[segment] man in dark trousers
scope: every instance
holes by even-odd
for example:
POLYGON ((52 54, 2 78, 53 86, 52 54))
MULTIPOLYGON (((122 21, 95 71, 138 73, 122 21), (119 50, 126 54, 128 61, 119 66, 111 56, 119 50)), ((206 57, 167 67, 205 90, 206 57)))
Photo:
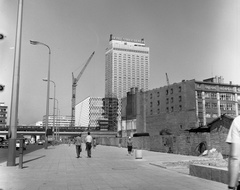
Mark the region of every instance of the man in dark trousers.
POLYGON ((85 139, 86 145, 87 154, 88 158, 91 158, 91 154, 92 142, 93 139, 91 135, 90 136, 90 132, 88 132, 88 134, 85 139))
POLYGON ((80 158, 80 154, 82 150, 81 145, 82 141, 81 134, 79 134, 75 139, 76 150, 77 158, 80 158))
POLYGON ((240 185, 238 184, 239 176, 240 155, 240 116, 237 116, 233 121, 229 130, 226 142, 230 144, 230 150, 229 157, 228 162, 229 160, 228 167, 228 189, 235 190, 235 189, 239 190, 240 189, 240 185))

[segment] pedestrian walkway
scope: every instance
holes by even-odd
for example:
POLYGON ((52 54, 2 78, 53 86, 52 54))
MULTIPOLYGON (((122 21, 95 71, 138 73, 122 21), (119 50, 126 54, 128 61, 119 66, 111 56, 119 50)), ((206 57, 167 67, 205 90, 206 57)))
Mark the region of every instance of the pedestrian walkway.
POLYGON ((181 189, 186 190, 213 190, 226 189, 226 185, 224 184, 199 178, 193 177, 186 174, 156 166, 162 164, 160 162, 198 159, 198 157, 187 156, 163 153, 142 150, 143 159, 135 159, 135 156, 127 156, 127 152, 126 148, 122 148, 98 145, 92 152, 92 158, 88 158, 84 148, 80 158, 76 158, 75 146, 63 144, 56 146, 51 146, 46 149, 41 149, 24 155, 23 170, 17 166, 11 167, 7 167, 5 163, 0 164, 0 190, 86 190, 164 190, 166 189, 177 190, 181 189))

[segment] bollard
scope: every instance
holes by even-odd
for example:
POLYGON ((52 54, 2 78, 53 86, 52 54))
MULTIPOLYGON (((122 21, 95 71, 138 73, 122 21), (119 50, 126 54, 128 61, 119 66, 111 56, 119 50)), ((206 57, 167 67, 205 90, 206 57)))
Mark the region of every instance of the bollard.
POLYGON ((20 138, 22 139, 18 139, 20 140, 19 155, 19 168, 22 169, 23 165, 23 151, 24 147, 23 142, 24 144, 24 138, 20 138))
POLYGON ((142 159, 143 155, 142 157, 142 150, 136 149, 135 152, 135 159, 142 159))

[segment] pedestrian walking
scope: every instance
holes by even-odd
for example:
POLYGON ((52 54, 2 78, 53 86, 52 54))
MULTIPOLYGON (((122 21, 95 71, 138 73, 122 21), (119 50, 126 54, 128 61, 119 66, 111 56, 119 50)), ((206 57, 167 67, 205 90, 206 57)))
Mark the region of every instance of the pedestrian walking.
POLYGON ((93 149, 95 149, 97 144, 96 138, 94 136, 93 141, 93 149))
POLYGON ((237 116, 233 121, 229 130, 228 135, 226 141, 230 146, 230 150, 228 162, 228 189, 232 189, 237 190, 235 189, 240 189, 240 185, 237 184, 239 177, 239 173, 240 155, 240 116, 237 116), (238 187, 235 186, 239 185, 238 186, 238 187))
POLYGON ((79 134, 75 139, 76 150, 77 158, 81 158, 80 155, 80 154, 82 151, 82 146, 81 148, 82 141, 81 134, 79 134))
POLYGON ((68 144, 70 147, 71 143, 71 139, 68 139, 68 144))
POLYGON ((122 148, 122 138, 119 138, 119 143, 118 147, 121 148, 122 148))
POLYGON ((130 136, 129 135, 129 139, 128 137, 127 143, 128 155, 132 155, 132 150, 133 142, 130 136))
POLYGON ((88 132, 88 134, 85 139, 86 145, 87 154, 88 158, 91 158, 91 151, 93 138, 92 137, 90 134, 90 132, 88 132))

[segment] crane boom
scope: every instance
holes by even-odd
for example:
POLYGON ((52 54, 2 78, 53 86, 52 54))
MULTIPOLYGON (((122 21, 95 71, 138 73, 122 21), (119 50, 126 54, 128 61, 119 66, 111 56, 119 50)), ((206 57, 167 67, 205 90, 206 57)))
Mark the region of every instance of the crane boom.
POLYGON ((92 58, 95 52, 95 50, 90 56, 84 66, 81 71, 78 75, 77 78, 75 78, 73 72, 72 75, 72 99, 71 114, 71 122, 70 126, 73 127, 75 126, 75 112, 76 96, 76 90, 77 84, 82 75, 92 58))
POLYGON ((89 58, 83 68, 79 74, 76 79, 76 84, 80 78, 88 65, 92 58, 95 52, 96 51, 94 51, 89 58))
POLYGON ((166 75, 167 84, 169 87, 169 80, 167 72, 166 75))

